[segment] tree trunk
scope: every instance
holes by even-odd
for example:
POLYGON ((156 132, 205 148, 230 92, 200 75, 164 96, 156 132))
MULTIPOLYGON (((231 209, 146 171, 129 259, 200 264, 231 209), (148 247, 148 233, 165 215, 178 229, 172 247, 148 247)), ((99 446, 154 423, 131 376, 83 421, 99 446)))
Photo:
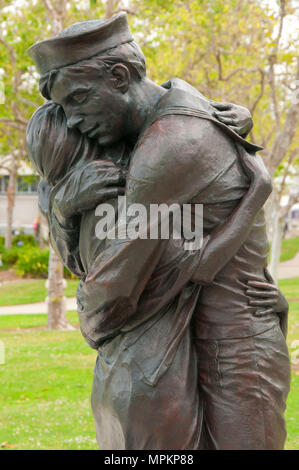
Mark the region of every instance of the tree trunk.
POLYGON ((105 14, 105 18, 108 19, 113 16, 115 8, 116 8, 119 2, 117 1, 119 0, 106 0, 106 7, 105 14))
POLYGON ((54 251, 52 247, 50 247, 49 265, 48 280, 48 295, 47 299, 48 307, 48 329, 69 330, 74 329, 68 322, 66 315, 66 309, 64 293, 63 276, 63 266, 58 257, 54 251))
POLYGON ((281 215, 280 210, 279 201, 275 205, 273 228, 272 242, 271 249, 271 255, 269 269, 271 274, 276 282, 278 281, 278 268, 280 260, 282 240, 283 240, 283 235, 284 225, 285 221, 283 216, 281 215))
POLYGON ((13 214, 15 202, 16 185, 17 175, 17 168, 14 162, 12 164, 12 170, 9 176, 9 184, 7 190, 7 222, 5 240, 5 248, 10 249, 12 245, 12 241, 13 235, 12 231, 13 229, 13 214))
POLYGON ((38 242, 39 244, 39 248, 42 249, 48 246, 49 239, 48 232, 49 232, 48 225, 47 221, 45 217, 39 209, 39 218, 40 222, 39 233, 39 238, 38 242))
MULTIPOLYGON (((51 246, 50 245, 48 280, 48 329, 57 329, 61 330, 70 329, 74 329, 68 322, 66 316, 66 309, 64 293, 63 270, 63 265, 51 246)), ((63 20, 66 14, 67 8, 67 0, 61 0, 59 6, 51 0, 43 0, 45 5, 49 12, 51 17, 51 31, 53 36, 58 34, 63 28, 63 20)))

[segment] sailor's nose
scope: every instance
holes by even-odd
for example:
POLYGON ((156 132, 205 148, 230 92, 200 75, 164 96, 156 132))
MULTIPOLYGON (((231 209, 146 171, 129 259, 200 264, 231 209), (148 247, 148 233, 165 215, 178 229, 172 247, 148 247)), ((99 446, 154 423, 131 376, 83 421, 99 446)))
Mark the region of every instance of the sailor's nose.
POLYGON ((67 127, 70 128, 78 127, 78 126, 83 120, 83 118, 78 116, 72 116, 67 119, 67 127))

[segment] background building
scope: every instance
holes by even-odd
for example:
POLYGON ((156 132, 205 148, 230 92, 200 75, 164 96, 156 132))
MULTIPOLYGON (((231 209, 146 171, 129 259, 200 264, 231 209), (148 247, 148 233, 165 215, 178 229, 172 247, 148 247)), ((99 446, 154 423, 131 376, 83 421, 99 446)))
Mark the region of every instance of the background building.
MULTIPOLYGON (((32 234, 34 233, 33 226, 34 221, 38 215, 37 190, 37 186, 40 178, 34 174, 32 168, 24 162, 22 162, 18 173, 16 193, 15 203, 13 215, 13 229, 18 230, 23 229, 25 233, 32 234)), ((4 170, 0 170, 0 234, 3 235, 5 234, 7 215, 7 197, 6 193, 8 185, 9 177, 8 173, 4 170)))

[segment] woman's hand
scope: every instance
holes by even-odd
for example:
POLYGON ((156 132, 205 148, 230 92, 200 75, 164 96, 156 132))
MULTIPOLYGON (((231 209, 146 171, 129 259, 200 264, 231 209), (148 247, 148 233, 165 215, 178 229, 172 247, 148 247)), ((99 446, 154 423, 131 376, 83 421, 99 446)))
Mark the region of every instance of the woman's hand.
POLYGON ((58 219, 61 220, 81 214, 85 211, 94 209, 98 205, 108 200, 124 194, 125 190, 126 176, 126 170, 117 166, 112 162, 108 161, 99 160, 90 162, 83 166, 73 170, 65 179, 66 179, 56 193, 53 202, 53 209, 58 219))
POLYGON ((229 103, 222 103, 211 101, 212 106, 215 108, 214 116, 221 122, 227 125, 239 135, 245 138, 253 127, 253 123, 251 115, 248 109, 244 107, 229 103))
POLYGON ((249 305, 264 309, 258 315, 273 314, 278 314, 280 319, 280 325, 285 339, 287 335, 288 317, 288 311, 289 307, 286 299, 278 287, 276 286, 274 281, 268 270, 266 268, 265 273, 266 277, 269 282, 265 282, 249 280, 246 290, 246 294, 249 298, 249 305))

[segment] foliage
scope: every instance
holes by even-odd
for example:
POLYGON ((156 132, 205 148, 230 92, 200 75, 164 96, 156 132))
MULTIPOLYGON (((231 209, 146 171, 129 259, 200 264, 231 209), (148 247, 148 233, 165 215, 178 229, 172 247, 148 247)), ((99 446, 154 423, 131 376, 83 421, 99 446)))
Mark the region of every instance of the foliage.
POLYGON ((5 238, 4 236, 0 236, 0 254, 4 251, 5 247, 4 249, 5 242, 5 238))
POLYGON ((18 247, 14 247, 10 249, 4 249, 1 256, 3 265, 2 268, 4 269, 8 269, 15 265, 16 261, 17 262, 22 248, 18 247))
MULTIPOLYGON (((47 278, 48 276, 49 250, 48 247, 42 250, 38 247, 28 247, 19 251, 18 258, 14 265, 17 273, 23 277, 30 277, 47 278)), ((71 279, 77 279, 68 269, 64 267, 64 277, 71 279)))
POLYGON ((18 246, 18 244, 20 241, 23 245, 24 246, 38 246, 38 242, 35 239, 34 235, 22 234, 15 236, 13 239, 12 245, 14 246, 18 246))
POLYGON ((30 247, 25 249, 20 250, 18 258, 15 264, 15 266, 17 273, 24 277, 28 276, 33 277, 47 277, 48 269, 49 252, 48 248, 41 250, 37 247, 30 247))
MULTIPOLYGON (((26 50, 37 41, 51 36, 56 28, 65 27, 77 21, 108 16, 124 8, 129 12, 129 21, 137 41, 142 47, 147 59, 148 76, 160 84, 174 75, 183 78, 211 98, 238 103, 247 106, 253 114, 255 125, 250 139, 264 146, 263 156, 272 175, 280 176, 280 181, 274 186, 278 199, 290 192, 290 175, 299 174, 299 163, 298 148, 295 143, 299 139, 298 110, 291 111, 299 68, 297 73, 298 39, 297 34, 283 36, 290 22, 294 20, 295 0, 281 0, 276 2, 248 0, 175 0, 168 2, 157 0, 104 0, 77 2, 73 0, 47 0, 42 1, 30 0, 16 1, 1 0, 0 5, 1 26, 0 31, 0 70, 4 84, 6 100, 5 105, 0 107, 0 156, 10 154, 17 149, 25 159, 24 134, 28 119, 37 106, 43 102, 38 90, 38 75, 26 50)), ((296 191, 289 203, 294 203, 299 195, 296 191)))
MULTIPOLYGON (((15 269, 18 274, 23 277, 31 277, 48 278, 48 265, 49 249, 47 248, 41 250, 38 246, 37 242, 35 242, 34 237, 29 235, 20 235, 20 236, 15 237, 12 249, 6 249, 1 244, 1 239, 0 242, 0 251, 2 263, 1 269, 15 269), (23 241, 24 245, 20 246, 16 246, 18 241, 23 241)), ((64 266, 64 278, 73 280, 78 279, 64 266)))

